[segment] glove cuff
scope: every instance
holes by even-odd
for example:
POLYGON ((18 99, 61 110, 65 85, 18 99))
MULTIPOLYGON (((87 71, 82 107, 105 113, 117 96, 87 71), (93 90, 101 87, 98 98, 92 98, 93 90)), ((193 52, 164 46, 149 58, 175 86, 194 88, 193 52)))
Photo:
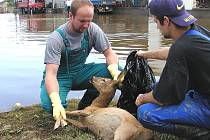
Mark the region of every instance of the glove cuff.
POLYGON ((114 78, 117 73, 118 75, 118 65, 116 64, 111 64, 107 67, 109 71, 113 78, 114 78))
POLYGON ((49 96, 51 100, 53 106, 60 104, 61 104, 61 102, 59 94, 56 92, 51 92, 49 96))

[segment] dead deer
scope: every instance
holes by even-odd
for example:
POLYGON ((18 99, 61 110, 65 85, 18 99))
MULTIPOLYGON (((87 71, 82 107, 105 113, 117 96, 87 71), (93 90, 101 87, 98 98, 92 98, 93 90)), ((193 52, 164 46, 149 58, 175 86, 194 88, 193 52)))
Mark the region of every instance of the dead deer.
POLYGON ((87 107, 83 110, 79 110, 68 112, 70 111, 66 111, 66 114, 72 116, 76 116, 80 117, 79 121, 71 119, 67 119, 67 122, 77 127, 82 129, 86 128, 93 132, 95 135, 103 139, 104 140, 148 140, 152 138, 152 131, 149 130, 143 127, 136 119, 136 118, 126 111, 122 109, 114 107, 108 107, 109 104, 114 96, 119 83, 117 80, 113 80, 106 78, 97 77, 93 77, 91 81, 95 88, 99 91, 100 95, 93 101, 91 105, 87 107))

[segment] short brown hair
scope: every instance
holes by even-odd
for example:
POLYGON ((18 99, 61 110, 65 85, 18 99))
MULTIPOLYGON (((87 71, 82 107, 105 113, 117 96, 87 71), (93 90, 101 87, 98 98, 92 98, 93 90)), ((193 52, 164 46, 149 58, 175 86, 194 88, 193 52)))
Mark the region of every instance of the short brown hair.
MULTIPOLYGON (((171 17, 168 17, 171 23, 172 22, 174 24, 177 29, 184 29, 189 27, 187 26, 188 27, 182 26, 181 26, 173 22, 170 18, 171 17)), ((164 17, 162 16, 156 16, 156 19, 159 20, 160 24, 163 25, 164 23, 164 17)))
POLYGON ((71 6, 71 12, 73 16, 75 16, 78 9, 83 6, 87 6, 86 5, 94 8, 94 7, 91 1, 89 0, 73 0, 71 6))

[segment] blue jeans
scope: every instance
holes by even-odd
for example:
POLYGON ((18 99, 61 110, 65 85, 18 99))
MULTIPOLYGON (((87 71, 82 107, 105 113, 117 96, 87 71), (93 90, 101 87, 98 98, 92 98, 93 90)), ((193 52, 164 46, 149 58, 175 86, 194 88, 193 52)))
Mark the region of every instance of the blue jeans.
POLYGON ((191 91, 188 91, 185 97, 185 100, 180 103, 181 104, 165 106, 160 106, 155 104, 149 103, 144 104, 139 107, 138 108, 137 113, 137 117, 138 119, 145 128, 147 128, 158 131, 166 133, 173 133, 176 124, 187 125, 195 126, 210 129, 210 96, 206 97, 202 95, 201 95, 193 90, 189 90, 191 91))

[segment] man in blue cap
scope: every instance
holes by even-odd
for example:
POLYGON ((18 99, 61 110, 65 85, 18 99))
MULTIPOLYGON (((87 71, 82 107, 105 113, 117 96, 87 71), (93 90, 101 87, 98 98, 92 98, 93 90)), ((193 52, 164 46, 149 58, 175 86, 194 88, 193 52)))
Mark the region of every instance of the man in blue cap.
POLYGON ((144 127, 166 133, 169 133, 184 137, 188 139, 199 139, 202 135, 204 139, 208 139, 210 135, 209 131, 210 127, 210 32, 203 27, 194 23, 197 19, 186 11, 182 0, 152 0, 149 5, 150 12, 153 16, 158 28, 161 32, 164 38, 170 38, 174 40, 174 42, 171 47, 164 47, 163 49, 152 51, 138 51, 137 55, 145 58, 149 58, 166 60, 166 64, 160 77, 160 79, 151 92, 139 95, 136 100, 136 104, 138 106, 138 119, 144 127), (197 129, 198 127, 202 129, 197 129))

